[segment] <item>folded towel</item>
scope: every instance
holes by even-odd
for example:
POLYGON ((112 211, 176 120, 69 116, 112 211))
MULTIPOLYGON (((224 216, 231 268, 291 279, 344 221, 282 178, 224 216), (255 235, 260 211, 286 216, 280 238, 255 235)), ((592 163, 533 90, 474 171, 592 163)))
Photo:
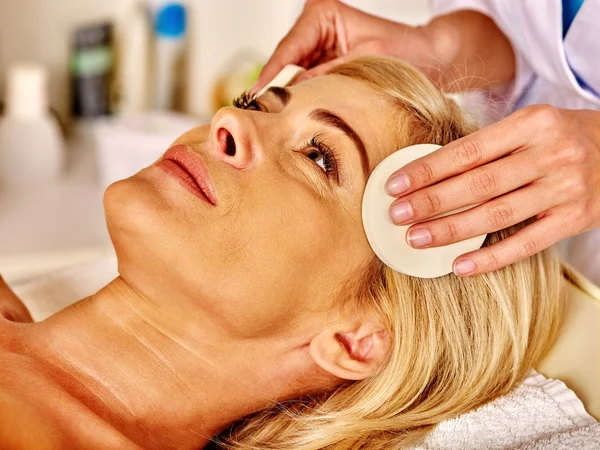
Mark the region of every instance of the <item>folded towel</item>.
MULTIPOLYGON (((426 436, 422 444, 412 450, 490 450, 495 449, 550 450, 600 450, 600 424, 586 412, 582 403, 572 391, 561 381, 548 379, 532 370, 524 380, 510 393, 466 414, 440 424, 426 436)), ((19 285, 14 286, 14 290, 24 301, 36 321, 41 320, 72 303, 95 293, 118 275, 116 257, 110 257, 81 265, 19 285)))
POLYGON ((509 393, 471 412, 441 423, 426 436, 422 444, 412 450, 490 450, 494 449, 553 450, 600 450, 600 424, 586 412, 582 403, 572 391, 561 381, 548 379, 532 369, 523 382, 509 393))
POLYGON ((111 256, 78 265, 74 267, 40 277, 33 280, 11 286, 13 290, 22 300, 28 308, 35 321, 40 321, 73 303, 95 293, 118 276, 116 256, 111 256))

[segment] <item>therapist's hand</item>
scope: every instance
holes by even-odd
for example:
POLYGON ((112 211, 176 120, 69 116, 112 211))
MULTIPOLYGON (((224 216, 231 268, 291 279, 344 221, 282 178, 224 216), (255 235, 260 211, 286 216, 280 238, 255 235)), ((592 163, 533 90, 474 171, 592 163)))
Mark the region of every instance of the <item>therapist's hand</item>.
POLYGON ((297 82, 325 73, 335 66, 364 55, 381 55, 393 57, 410 63, 427 75, 433 82, 446 91, 481 89, 511 81, 514 75, 515 59, 511 43, 491 18, 475 11, 464 10, 437 17, 426 25, 414 27, 373 16, 348 6, 337 0, 307 0, 304 10, 291 30, 280 43, 262 71, 250 93, 255 94, 276 76, 282 68, 289 64, 299 65, 309 70, 298 77, 297 82))
POLYGON ((0 276, 0 316, 11 321, 25 323, 34 322, 29 312, 26 307, 18 297, 13 292, 0 276))
POLYGON ((433 46, 434 42, 425 27, 412 27, 373 16, 334 0, 308 0, 301 15, 292 29, 279 44, 274 53, 263 69, 251 93, 256 93, 278 74, 281 69, 289 64, 295 64, 310 69, 298 78, 299 81, 322 74, 335 66, 360 56, 369 54, 388 55, 409 61, 423 69, 436 65, 438 61, 433 46))
POLYGON ((454 142, 405 166, 391 176, 386 186, 389 193, 397 197, 390 210, 390 216, 397 225, 418 222, 409 229, 407 240, 415 249, 445 245, 483 234, 503 229, 532 217, 538 219, 502 242, 458 257, 453 264, 456 275, 475 275, 495 270, 533 255, 563 239, 600 226, 600 112, 583 110, 577 111, 559 109, 544 105, 536 105, 519 110, 501 121, 454 142), (427 220, 442 213, 481 202, 479 206, 467 211, 443 218, 427 220))

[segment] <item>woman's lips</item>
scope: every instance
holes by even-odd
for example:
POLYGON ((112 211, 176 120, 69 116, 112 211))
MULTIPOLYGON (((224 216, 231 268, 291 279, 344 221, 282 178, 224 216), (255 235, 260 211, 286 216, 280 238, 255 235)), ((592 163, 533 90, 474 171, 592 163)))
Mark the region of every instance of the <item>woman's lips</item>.
POLYGON ((191 192, 196 195, 207 200, 212 204, 216 206, 216 195, 206 168, 200 157, 192 152, 188 151, 184 145, 178 145, 169 149, 165 154, 162 160, 155 165, 169 175, 173 176, 185 187, 191 192))

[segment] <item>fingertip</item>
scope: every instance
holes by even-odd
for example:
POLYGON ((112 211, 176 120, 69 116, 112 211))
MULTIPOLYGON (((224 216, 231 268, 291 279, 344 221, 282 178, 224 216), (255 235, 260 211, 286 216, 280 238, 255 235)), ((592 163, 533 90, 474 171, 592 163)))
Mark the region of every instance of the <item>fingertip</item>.
POLYGON ((258 78, 248 92, 251 96, 254 96, 269 82, 265 80, 264 70, 259 76, 258 78))
POLYGON ((456 275, 461 277, 466 276, 474 275, 476 268, 475 264, 472 259, 461 257, 454 262, 453 267, 453 271, 456 275))
POLYGON ((410 178, 405 173, 401 172, 397 172, 388 178, 386 183, 385 188, 388 194, 392 196, 398 196, 406 192, 410 189, 411 183, 410 178))
POLYGON ((274 71, 270 68, 274 65, 268 61, 262 68, 251 90, 259 90, 263 86, 267 84, 268 78, 272 78, 273 76, 269 75, 274 71))
POLYGON ((251 97, 255 97, 262 87, 260 84, 255 83, 248 91, 248 93, 250 96, 251 97))

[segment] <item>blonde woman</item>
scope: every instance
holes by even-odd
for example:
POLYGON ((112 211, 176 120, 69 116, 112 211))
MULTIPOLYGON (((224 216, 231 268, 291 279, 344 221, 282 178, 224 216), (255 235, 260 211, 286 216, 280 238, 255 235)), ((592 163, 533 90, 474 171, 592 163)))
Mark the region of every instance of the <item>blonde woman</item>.
MULTIPOLYGON (((96 294, 36 324, 0 320, 0 439, 2 448, 200 449, 208 445, 244 449, 401 448, 415 442, 441 421, 458 416, 510 391, 548 350, 558 329, 565 282, 557 259, 549 251, 489 274, 463 279, 450 275, 435 279, 415 279, 394 272, 378 261, 367 243, 361 224, 361 196, 369 173, 378 162, 395 149, 422 142, 445 144, 472 131, 454 104, 417 71, 399 62, 380 58, 363 58, 335 68, 331 73, 286 89, 272 89, 257 100, 238 99, 238 108, 223 108, 209 124, 184 134, 158 163, 110 187, 104 195, 107 223, 118 258, 120 276, 96 294)), ((515 231, 517 227, 489 235, 486 246, 515 231)))

